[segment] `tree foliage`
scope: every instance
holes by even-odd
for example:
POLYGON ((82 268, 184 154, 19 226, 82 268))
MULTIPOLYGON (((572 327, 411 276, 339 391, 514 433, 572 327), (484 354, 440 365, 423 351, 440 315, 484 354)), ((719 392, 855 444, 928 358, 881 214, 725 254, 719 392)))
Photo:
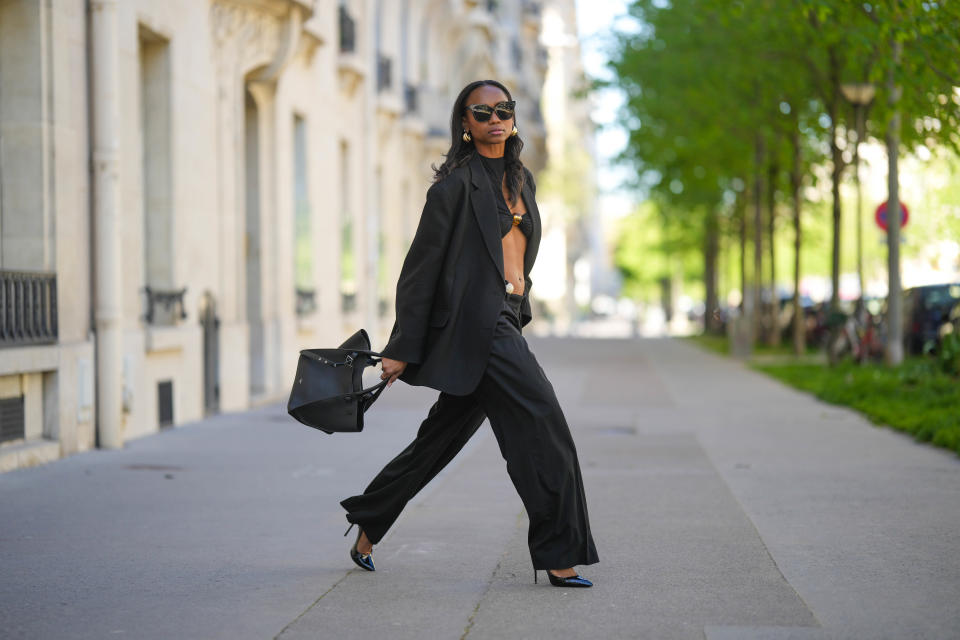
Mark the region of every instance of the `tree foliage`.
MULTIPOLYGON (((626 96, 619 120, 628 132, 628 143, 618 159, 635 170, 632 186, 659 210, 664 251, 702 252, 711 234, 720 234, 721 246, 750 250, 740 234, 753 240, 754 268, 744 267, 742 289, 757 286, 765 278, 759 255, 766 240, 759 227, 766 224, 771 235, 791 230, 791 225, 776 225, 775 204, 795 202, 796 229, 801 228, 801 188, 825 176, 833 185, 833 272, 839 273, 840 189, 854 127, 852 106, 842 97, 842 84, 871 82, 877 90, 867 121, 867 137, 885 138, 894 107, 901 115, 900 148, 907 152, 921 147, 960 152, 960 3, 948 1, 886 0, 853 3, 848 0, 634 0, 627 8, 631 26, 614 34, 611 49, 612 81, 596 84, 617 86, 626 96), (891 43, 899 42, 902 52, 897 61, 890 54, 891 43), (899 91, 899 101, 890 101, 891 90, 899 91)), ((636 234, 624 234, 617 256, 628 283, 640 267, 627 244, 636 234)), ((712 278, 709 263, 701 274, 712 278)))

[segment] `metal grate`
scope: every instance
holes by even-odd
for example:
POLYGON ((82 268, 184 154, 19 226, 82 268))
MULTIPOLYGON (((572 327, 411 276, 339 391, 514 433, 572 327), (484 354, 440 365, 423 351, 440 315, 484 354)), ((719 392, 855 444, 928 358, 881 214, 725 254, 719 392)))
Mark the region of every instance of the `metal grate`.
POLYGON ((35 344, 48 344, 57 342, 57 295, 55 274, 11 271, 0 271, 0 347, 35 344))
POLYGON ((185 309, 184 298, 187 287, 177 290, 158 290, 146 285, 143 289, 147 297, 147 310, 143 318, 148 324, 160 324, 175 323, 177 319, 182 320, 188 318, 185 309), (162 307, 166 313, 162 323, 156 321, 155 307, 162 307), (175 312, 179 307, 179 313, 175 312))
POLYGON ((158 422, 160 428, 165 428, 173 426, 174 421, 173 408, 173 382, 170 380, 158 382, 158 422))
POLYGON ((25 432, 24 398, 22 395, 18 397, 0 399, 0 442, 5 442, 25 438, 25 432))

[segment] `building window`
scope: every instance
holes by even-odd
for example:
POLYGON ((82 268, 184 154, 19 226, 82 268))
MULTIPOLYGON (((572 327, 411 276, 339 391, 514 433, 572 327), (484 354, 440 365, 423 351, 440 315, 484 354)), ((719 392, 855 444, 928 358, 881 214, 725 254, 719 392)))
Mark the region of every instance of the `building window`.
POLYGON ((309 313, 316 309, 313 271, 311 221, 311 210, 308 193, 307 149, 307 128, 304 118, 294 114, 293 127, 293 190, 294 222, 294 274, 296 293, 296 312, 300 315, 309 313))
POLYGON ((174 217, 172 188, 170 42, 141 25, 139 29, 140 112, 143 231, 145 270, 145 290, 147 294, 147 309, 145 316, 148 322, 156 324, 172 324, 179 320, 182 313, 173 312, 171 304, 156 306, 155 296, 172 295, 176 290, 174 279, 174 217))
POLYGON ((346 2, 342 1, 338 7, 339 25, 339 48, 341 53, 351 53, 356 51, 356 24, 355 20, 350 13, 346 2))
POLYGON ((389 303, 390 286, 389 277, 389 266, 386 256, 386 237, 384 229, 384 219, 382 215, 384 204, 384 181, 382 168, 377 168, 375 178, 376 197, 375 218, 375 253, 374 257, 376 270, 377 310, 379 316, 383 317, 387 315, 389 303))
POLYGON ((341 214, 340 225, 340 280, 341 304, 343 312, 353 312, 356 308, 357 278, 354 225, 350 192, 350 151, 348 142, 342 141, 340 155, 341 214))
POLYGON ((173 383, 172 379, 158 382, 157 393, 158 425, 160 429, 168 428, 174 426, 174 410, 173 383))
POLYGON ((25 424, 24 395, 20 396, 0 399, 0 443, 19 440, 25 438, 25 424))
POLYGON ((378 54, 377 59, 377 88, 379 92, 388 91, 392 88, 393 84, 392 79, 392 59, 386 55, 378 54))

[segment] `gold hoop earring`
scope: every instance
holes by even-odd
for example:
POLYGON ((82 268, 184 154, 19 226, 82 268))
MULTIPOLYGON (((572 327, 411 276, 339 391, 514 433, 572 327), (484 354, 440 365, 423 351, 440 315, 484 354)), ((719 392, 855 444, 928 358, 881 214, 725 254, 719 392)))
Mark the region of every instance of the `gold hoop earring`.
POLYGON ((469 142, 473 139, 472 138, 471 134, 466 130, 464 130, 464 132, 462 136, 463 141, 465 142, 469 142))
POLYGON ((510 138, 511 137, 517 136, 519 132, 517 127, 518 126, 514 125, 512 130, 510 134, 510 138))

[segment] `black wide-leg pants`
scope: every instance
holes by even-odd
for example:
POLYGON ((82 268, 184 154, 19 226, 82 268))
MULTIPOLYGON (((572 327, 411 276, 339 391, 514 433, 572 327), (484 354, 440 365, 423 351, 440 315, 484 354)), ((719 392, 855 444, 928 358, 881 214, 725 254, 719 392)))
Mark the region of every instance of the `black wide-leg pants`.
POLYGON ((380 471, 361 495, 352 496, 340 502, 347 511, 347 521, 361 525, 371 543, 379 542, 398 517, 408 501, 452 460, 488 416, 510 476, 529 517, 528 544, 534 569, 558 569, 599 562, 590 529, 581 473, 573 439, 552 387, 521 334, 519 312, 522 295, 506 294, 495 332, 487 368, 475 392, 461 397, 442 392, 418 430, 416 438, 380 471))

